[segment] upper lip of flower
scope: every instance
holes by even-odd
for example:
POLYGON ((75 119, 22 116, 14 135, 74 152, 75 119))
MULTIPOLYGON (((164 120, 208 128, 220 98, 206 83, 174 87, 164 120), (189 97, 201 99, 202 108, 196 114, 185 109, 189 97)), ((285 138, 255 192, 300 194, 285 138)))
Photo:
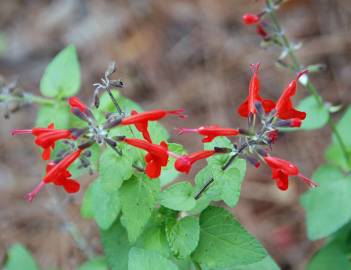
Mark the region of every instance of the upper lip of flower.
POLYGON ((269 112, 274 108, 275 104, 274 102, 268 99, 264 99, 260 96, 259 92, 260 88, 260 82, 258 76, 258 72, 260 65, 260 63, 255 64, 257 65, 252 65, 253 73, 253 75, 250 82, 249 89, 249 94, 245 101, 239 106, 238 111, 239 114, 244 117, 248 117, 249 113, 255 114, 256 110, 255 106, 255 102, 258 101, 262 102, 262 106, 266 112, 269 112))
POLYGON ((296 93, 297 83, 298 79, 303 75, 307 73, 307 71, 301 71, 294 80, 290 82, 288 86, 287 86, 278 100, 275 107, 277 111, 276 115, 280 118, 284 120, 292 119, 293 118, 297 118, 303 121, 306 117, 306 113, 304 112, 299 111, 294 108, 291 99, 296 93))
POLYGON ((203 126, 195 129, 187 128, 176 128, 177 132, 178 130, 178 135, 189 132, 190 133, 197 133, 204 136, 206 137, 202 139, 202 142, 209 142, 213 141, 214 138, 220 136, 235 136, 239 134, 239 130, 231 128, 224 128, 220 127, 217 125, 214 125, 210 126, 203 126))

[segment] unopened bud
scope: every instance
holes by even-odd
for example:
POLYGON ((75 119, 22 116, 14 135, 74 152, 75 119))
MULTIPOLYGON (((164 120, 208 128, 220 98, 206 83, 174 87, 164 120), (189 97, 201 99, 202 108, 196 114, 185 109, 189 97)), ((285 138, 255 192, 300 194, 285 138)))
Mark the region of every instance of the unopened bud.
POLYGON ((214 147, 214 151, 217 153, 229 153, 233 151, 229 148, 221 147, 214 147))
POLYGON ((110 129, 118 125, 119 125, 122 120, 122 117, 116 117, 111 119, 109 119, 105 124, 104 122, 103 129, 110 129))
POLYGON ((82 112, 77 108, 72 108, 71 112, 76 116, 82 120, 88 122, 89 122, 89 120, 86 114, 82 112))
POLYGON ((261 118, 265 113, 264 109, 262 105, 262 102, 258 101, 257 100, 254 104, 259 117, 261 118))
POLYGON ((105 72, 105 76, 108 77, 113 74, 116 70, 117 66, 116 68, 116 61, 115 63, 114 61, 110 63, 106 71, 105 72))
POLYGON ((92 140, 90 141, 88 141, 83 143, 79 145, 78 146, 79 149, 85 149, 91 146, 96 142, 92 140))
POLYGON ((73 137, 77 138, 84 134, 87 130, 87 128, 73 128, 69 129, 69 130, 73 136, 73 137))
POLYGON ((252 165, 257 168, 260 166, 260 162, 255 158, 251 156, 243 155, 243 156, 245 159, 246 160, 252 165))
POLYGON ((110 80, 110 85, 114 87, 121 88, 125 85, 124 84, 121 80, 110 80))
POLYGON ((268 156, 268 155, 267 151, 261 148, 256 148, 256 152, 261 156, 264 157, 268 156))
POLYGON ((113 148, 115 148, 117 145, 117 143, 113 140, 109 138, 105 137, 104 139, 107 144, 113 148))
POLYGON ((117 141, 122 141, 127 137, 125 136, 114 136, 113 139, 117 141))

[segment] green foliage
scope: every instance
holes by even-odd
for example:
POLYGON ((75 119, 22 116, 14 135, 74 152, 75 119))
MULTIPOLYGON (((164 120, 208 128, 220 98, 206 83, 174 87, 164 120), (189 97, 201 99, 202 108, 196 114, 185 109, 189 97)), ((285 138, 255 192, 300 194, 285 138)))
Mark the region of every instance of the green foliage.
POLYGON ((91 202, 93 214, 96 221, 99 226, 102 230, 106 230, 110 227, 117 217, 121 209, 121 204, 119 196, 118 188, 112 188, 108 190, 104 189, 102 185, 102 182, 99 178, 92 183, 91 197, 92 201, 91 202))
POLYGON ((349 224, 341 229, 314 255, 307 266, 307 270, 318 270, 341 269, 351 269, 351 263, 349 259, 350 245, 350 224, 349 224))
POLYGON ((199 243, 192 256, 193 260, 201 265, 210 269, 235 267, 236 266, 252 264, 261 260, 266 256, 266 252, 256 239, 247 232, 232 216, 229 212, 222 208, 210 206, 200 215, 200 238, 199 243))
MULTIPOLYGON (((175 160, 174 158, 170 158, 166 167, 162 168, 161 174, 159 178, 160 180, 161 186, 164 186, 173 181, 179 174, 179 173, 174 167, 175 160)), ((168 143, 168 150, 179 155, 182 155, 186 153, 182 145, 174 143, 168 143)))
POLYGON ((128 270, 128 254, 131 247, 129 243, 127 234, 125 228, 121 225, 119 220, 115 220, 117 221, 106 231, 102 230, 100 231, 100 235, 106 258, 109 267, 113 270, 128 270))
POLYGON ((56 128, 60 129, 64 129, 69 128, 69 124, 71 115, 69 111, 68 107, 69 106, 58 103, 56 104, 51 106, 45 105, 40 107, 37 114, 37 118, 35 126, 40 127, 47 127, 50 123, 54 123, 55 127, 56 128))
MULTIPOLYGON (((346 160, 341 147, 335 135, 333 135, 331 145, 327 149, 325 153, 325 158, 332 164, 338 166, 345 171, 351 170, 351 164, 348 164, 347 160, 346 160)), ((348 155, 351 156, 351 124, 350 126, 351 120, 351 107, 349 107, 340 120, 337 124, 336 127, 337 130, 348 151, 348 155)))
POLYGON ((195 200, 193 197, 193 189, 192 185, 188 182, 180 182, 175 184, 174 184, 160 194, 160 204, 168 208, 175 210, 180 210, 187 211, 192 209, 195 205, 195 200))
POLYGON ((157 212, 156 217, 152 217, 150 221, 144 231, 135 244, 135 246, 160 253, 163 256, 167 257, 170 255, 170 251, 166 237, 165 231, 163 222, 164 224, 163 216, 158 213, 157 212))
POLYGON ((5 266, 5 270, 17 270, 21 269, 32 270, 36 270, 40 269, 38 268, 36 263, 29 252, 28 252, 26 248, 20 244, 13 244, 15 245, 11 246, 7 253, 7 258, 5 266))
POLYGON ((100 159, 100 169, 99 171, 103 188, 107 191, 111 189, 117 189, 121 186, 123 181, 129 179, 132 175, 134 171, 133 166, 133 161, 129 155, 127 154, 120 156, 113 150, 110 147, 101 154, 100 159))
POLYGON ((181 258, 184 258, 190 255, 195 248, 196 248, 198 244, 200 231, 199 220, 194 217, 189 216, 179 220, 171 219, 168 223, 166 227, 166 234, 168 242, 174 256, 181 258))
POLYGON ((121 222, 123 226, 127 229, 129 241, 132 243, 136 241, 139 236, 142 232, 149 220, 151 216, 159 196, 160 189, 160 185, 159 180, 150 180, 145 176, 140 174, 136 176, 135 175, 128 180, 124 182, 120 190, 120 196, 122 207, 122 211, 121 222))
POLYGON ((313 240, 322 238, 332 234, 348 222, 351 218, 351 208, 349 207, 351 204, 351 176, 346 177, 338 168, 330 165, 324 165, 317 170, 312 177, 316 181, 320 184, 320 186, 305 193, 301 198, 301 202, 306 212, 308 237, 313 240))
POLYGON ((78 269, 79 270, 108 270, 106 263, 106 261, 104 257, 96 257, 82 264, 78 269))
POLYGON ((91 183, 90 184, 86 189, 82 200, 80 212, 82 217, 87 218, 92 218, 94 217, 93 204, 93 193, 94 183, 95 182, 91 183))
POLYGON ((73 45, 69 45, 55 56, 55 57, 47 67, 41 80, 40 84, 40 88, 41 92, 44 96, 51 97, 67 97, 75 95, 78 91, 80 87, 80 63, 79 65, 76 49, 73 45))
POLYGON ((318 129, 323 127, 327 124, 329 117, 329 112, 327 106, 319 104, 314 96, 309 96, 301 100, 297 107, 300 110, 306 112, 306 118, 303 122, 301 126, 301 129, 307 130, 318 129))
POLYGON ((132 248, 129 253, 128 268, 128 270, 153 270, 157 269, 168 270, 178 270, 178 267, 171 261, 167 259, 161 255, 159 253, 138 248, 132 248))

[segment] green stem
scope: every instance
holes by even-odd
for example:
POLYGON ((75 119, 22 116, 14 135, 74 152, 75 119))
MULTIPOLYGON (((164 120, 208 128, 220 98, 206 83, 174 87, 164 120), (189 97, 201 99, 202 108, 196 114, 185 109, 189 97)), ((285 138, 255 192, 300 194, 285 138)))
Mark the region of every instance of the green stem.
MULTIPOLYGON (((275 28, 280 35, 283 46, 284 46, 293 65, 294 71, 300 71, 302 67, 299 60, 295 54, 290 42, 285 33, 284 33, 275 13, 273 0, 267 0, 269 13, 268 13, 275 28)), ((351 158, 348 153, 346 145, 343 140, 333 121, 329 115, 328 123, 333 133, 341 148, 346 161, 351 166, 351 158)), ((319 94, 315 86, 308 80, 305 86, 309 93, 315 98, 317 102, 320 106, 324 106, 324 102, 322 97, 319 94)))
POLYGON ((3 101, 7 101, 7 102, 11 101, 15 101, 29 103, 34 103, 44 105, 53 105, 58 102, 57 101, 53 99, 41 97, 42 96, 37 96, 32 94, 24 93, 23 96, 16 96, 0 94, 0 102, 3 101))

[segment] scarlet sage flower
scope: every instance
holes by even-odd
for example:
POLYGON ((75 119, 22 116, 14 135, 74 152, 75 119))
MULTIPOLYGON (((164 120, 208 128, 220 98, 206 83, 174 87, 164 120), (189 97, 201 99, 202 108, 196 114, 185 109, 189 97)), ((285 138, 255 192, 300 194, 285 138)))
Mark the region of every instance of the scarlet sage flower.
POLYGON ((85 114, 88 109, 88 108, 79 98, 74 96, 75 97, 70 97, 68 100, 68 102, 71 108, 71 113, 75 107, 77 109, 81 112, 85 114))
POLYGON ((176 161, 174 167, 180 172, 182 172, 188 174, 190 171, 192 166, 196 161, 207 158, 215 154, 217 152, 214 150, 204 150, 202 151, 196 152, 188 155, 184 155, 179 157, 176 161))
POLYGON ((302 120, 306 119, 306 113, 304 112, 299 111, 294 108, 291 99, 296 93, 297 83, 298 79, 308 71, 302 71, 297 75, 296 79, 291 82, 290 83, 283 92, 276 104, 275 108, 276 108, 277 112, 277 116, 281 119, 286 120, 290 119, 295 118, 302 120))
POLYGON ((213 139, 219 136, 235 136, 239 134, 239 130, 234 129, 230 128, 224 128, 220 127, 217 125, 213 125, 209 126, 203 126, 196 129, 185 128, 181 128, 175 129, 178 131, 178 135, 180 135, 184 133, 197 133, 206 137, 201 140, 205 143, 213 141, 213 139))
POLYGON ((255 24, 259 22, 260 21, 260 17, 258 15, 250 13, 247 13, 242 16, 242 21, 243 19, 244 24, 249 25, 255 24))
POLYGON ((12 135, 23 134, 31 134, 35 136, 36 138, 34 143, 43 148, 43 151, 42 156, 43 160, 48 160, 50 159, 51 149, 53 149, 55 145, 56 141, 63 139, 75 139, 70 130, 62 130, 54 129, 54 124, 52 123, 46 128, 36 128, 25 130, 20 129, 16 129, 11 132, 12 135))
POLYGON ((259 93, 260 89, 260 82, 258 76, 258 70, 260 66, 259 62, 258 64, 254 65, 251 65, 253 71, 253 75, 250 82, 249 89, 249 94, 245 101, 240 105, 238 109, 238 113, 243 117, 248 117, 250 113, 255 114, 256 113, 255 102, 259 101, 260 102, 261 102, 265 112, 269 112, 274 108, 275 104, 272 100, 262 98, 259 93))
POLYGON ((61 161, 56 164, 53 162, 48 162, 46 169, 46 174, 40 183, 30 192, 26 195, 27 201, 32 201, 45 184, 52 183, 56 185, 61 186, 69 193, 73 193, 78 192, 80 188, 80 184, 76 181, 70 178, 72 174, 67 170, 70 165, 79 157, 82 151, 83 150, 79 149, 64 157, 61 161))
POLYGON ((124 138, 123 141, 128 144, 148 152, 145 157, 145 160, 147 164, 145 169, 145 173, 151 178, 155 178, 159 177, 161 172, 161 167, 167 166, 169 156, 168 145, 164 141, 159 144, 161 145, 153 144, 144 140, 128 138, 124 138))
POLYGON ((300 173, 298 167, 290 162, 276 157, 269 156, 265 156, 264 159, 269 167, 271 168, 272 172, 272 178, 275 179, 277 187, 282 190, 287 190, 288 188, 288 177, 291 176, 296 176, 300 177, 303 181, 311 187, 315 187, 319 185, 318 184, 312 180, 306 177, 300 173))
POLYGON ((140 131, 145 139, 151 143, 152 142, 148 129, 148 122, 151 121, 155 121, 159 120, 163 118, 167 115, 176 115, 180 118, 186 118, 186 115, 183 114, 184 110, 185 109, 179 109, 177 110, 155 110, 143 112, 139 113, 134 110, 131 112, 131 116, 122 119, 121 124, 124 125, 135 125, 135 126, 139 132, 140 131))

